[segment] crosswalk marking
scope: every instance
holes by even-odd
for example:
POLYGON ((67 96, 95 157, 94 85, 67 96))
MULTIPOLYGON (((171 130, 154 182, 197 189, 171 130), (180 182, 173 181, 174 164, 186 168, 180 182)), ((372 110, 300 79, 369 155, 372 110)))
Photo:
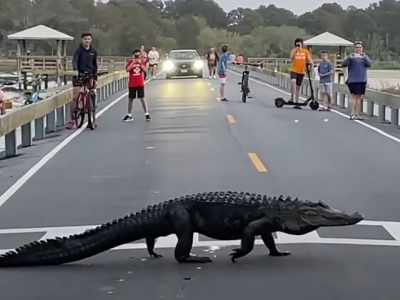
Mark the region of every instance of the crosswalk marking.
MULTIPOLYGON (((363 221, 354 226, 362 225, 367 226, 382 226, 395 240, 354 239, 340 238, 321 238, 316 231, 301 236, 287 235, 278 231, 276 242, 278 244, 331 244, 354 245, 387 246, 400 246, 400 222, 380 221, 363 221)), ((42 240, 82 233, 86 230, 97 227, 97 225, 91 226, 76 226, 54 227, 23 228, 5 229, 0 229, 0 240, 2 234, 43 233, 42 240)), ((199 240, 199 233, 194 235, 193 247, 206 247, 217 246, 221 247, 234 246, 241 244, 239 240, 225 241, 216 240, 206 241, 199 240)), ((157 240, 156 248, 174 248, 178 240, 174 234, 166 237, 162 237, 157 240)), ((145 249, 147 248, 145 243, 131 243, 117 247, 111 250, 124 250, 145 249)), ((2 254, 13 249, 0 249, 0 254, 2 254)), ((261 245, 264 243, 257 238, 256 245, 261 245)))

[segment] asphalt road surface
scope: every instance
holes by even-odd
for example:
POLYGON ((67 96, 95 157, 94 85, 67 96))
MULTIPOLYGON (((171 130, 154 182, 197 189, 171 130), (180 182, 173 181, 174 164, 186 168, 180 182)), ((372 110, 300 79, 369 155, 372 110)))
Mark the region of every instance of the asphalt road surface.
POLYGON ((141 240, 77 263, 58 267, 9 269, 0 270, 0 299, 42 299, 46 298, 72 299, 192 299, 297 299, 354 300, 396 299, 399 291, 398 278, 400 266, 400 190, 398 186, 399 146, 396 142, 333 113, 313 112, 306 108, 300 111, 291 108, 275 109, 273 99, 282 93, 257 82, 250 82, 253 98, 243 105, 237 84, 239 77, 230 72, 227 87, 228 103, 218 102, 218 79, 165 79, 161 77, 148 83, 147 92, 152 118, 151 122, 145 122, 139 103, 135 103, 134 123, 122 123, 128 101, 124 97, 107 108, 98 120, 99 128, 95 131, 85 131, 73 138, 71 133, 63 132, 48 144, 32 148, 22 158, 0 163, 2 174, 12 174, 5 185, 0 184, 2 191, 8 189, 0 198, 0 250, 5 251, 36 239, 73 234, 152 204, 185 194, 215 190, 234 190, 276 195, 282 194, 305 199, 323 200, 335 208, 365 213, 366 221, 353 227, 322 230, 299 238, 280 234, 276 236, 280 248, 292 251, 292 257, 270 258, 262 243, 248 256, 232 264, 227 256, 237 241, 215 241, 196 235, 193 254, 212 256, 214 263, 203 265, 179 265, 173 260, 174 235, 158 240, 157 246, 164 257, 156 260, 148 258, 141 240), (45 154, 43 149, 49 149, 48 162, 13 185, 30 163, 34 165, 45 154))

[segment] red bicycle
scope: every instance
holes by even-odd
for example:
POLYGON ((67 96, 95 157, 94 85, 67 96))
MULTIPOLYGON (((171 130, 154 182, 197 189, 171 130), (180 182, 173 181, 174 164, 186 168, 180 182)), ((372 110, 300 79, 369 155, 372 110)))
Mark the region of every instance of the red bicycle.
POLYGON ((94 131, 95 127, 95 99, 96 95, 94 91, 93 76, 88 73, 84 73, 79 75, 83 78, 83 85, 77 99, 74 115, 74 118, 77 128, 80 128, 84 125, 85 118, 86 113, 88 117, 88 128, 94 131))

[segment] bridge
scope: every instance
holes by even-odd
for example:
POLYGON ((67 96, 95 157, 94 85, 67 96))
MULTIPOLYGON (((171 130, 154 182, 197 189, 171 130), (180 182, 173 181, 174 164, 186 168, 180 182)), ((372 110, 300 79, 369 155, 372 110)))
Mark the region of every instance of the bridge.
MULTIPOLYGON (((227 103, 219 102, 219 81, 210 79, 179 79, 165 80, 163 74, 147 83, 146 88, 152 119, 150 123, 145 122, 140 106, 135 102, 134 123, 122 123, 126 109, 126 76, 123 72, 106 75, 100 79, 98 94, 100 98, 98 129, 94 131, 80 129, 71 132, 63 130, 70 99, 70 90, 38 103, 17 110, 0 118, 0 135, 5 137, 5 159, 0 161, 0 248, 3 252, 31 241, 78 233, 97 225, 139 210, 149 205, 182 195, 205 191, 226 190, 247 191, 272 195, 284 194, 305 199, 322 199, 333 207, 365 213, 366 220, 353 227, 321 229, 314 233, 299 237, 277 234, 276 239, 281 249, 293 251, 291 257, 269 258, 265 247, 260 243, 249 256, 232 265, 228 257, 229 251, 240 241, 215 241, 196 234, 192 252, 199 255, 210 255, 215 263, 204 265, 179 265, 173 260, 174 236, 159 239, 156 246, 165 257, 155 260, 148 258, 143 241, 134 242, 74 264, 48 268, 1 270, 0 290, 3 299, 72 299, 126 299, 134 297, 140 299, 245 299, 252 292, 257 300, 273 295, 275 299, 341 299, 395 299, 400 265, 400 231, 399 146, 398 111, 400 100, 397 96, 368 91, 364 107, 364 121, 349 121, 347 114, 347 90, 339 84, 334 87, 335 103, 333 112, 316 112, 308 109, 274 108, 273 98, 287 97, 288 75, 267 70, 251 69, 251 89, 253 98, 243 105, 237 84, 242 68, 231 65, 227 83, 227 103)), ((309 95, 309 87, 305 82, 303 97, 309 95)))

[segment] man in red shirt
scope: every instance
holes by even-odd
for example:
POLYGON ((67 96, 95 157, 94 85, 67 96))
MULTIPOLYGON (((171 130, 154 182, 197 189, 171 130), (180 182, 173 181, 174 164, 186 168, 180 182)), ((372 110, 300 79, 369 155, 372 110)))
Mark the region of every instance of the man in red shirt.
POLYGON ((129 74, 128 93, 128 111, 127 115, 123 119, 124 122, 129 122, 133 121, 132 111, 133 109, 133 102, 135 98, 139 98, 141 102, 143 110, 144 111, 146 120, 149 121, 151 120, 150 116, 148 112, 148 107, 147 102, 145 98, 145 94, 144 85, 145 85, 144 78, 144 74, 147 70, 139 49, 135 49, 133 52, 133 58, 127 61, 126 70, 129 74))

